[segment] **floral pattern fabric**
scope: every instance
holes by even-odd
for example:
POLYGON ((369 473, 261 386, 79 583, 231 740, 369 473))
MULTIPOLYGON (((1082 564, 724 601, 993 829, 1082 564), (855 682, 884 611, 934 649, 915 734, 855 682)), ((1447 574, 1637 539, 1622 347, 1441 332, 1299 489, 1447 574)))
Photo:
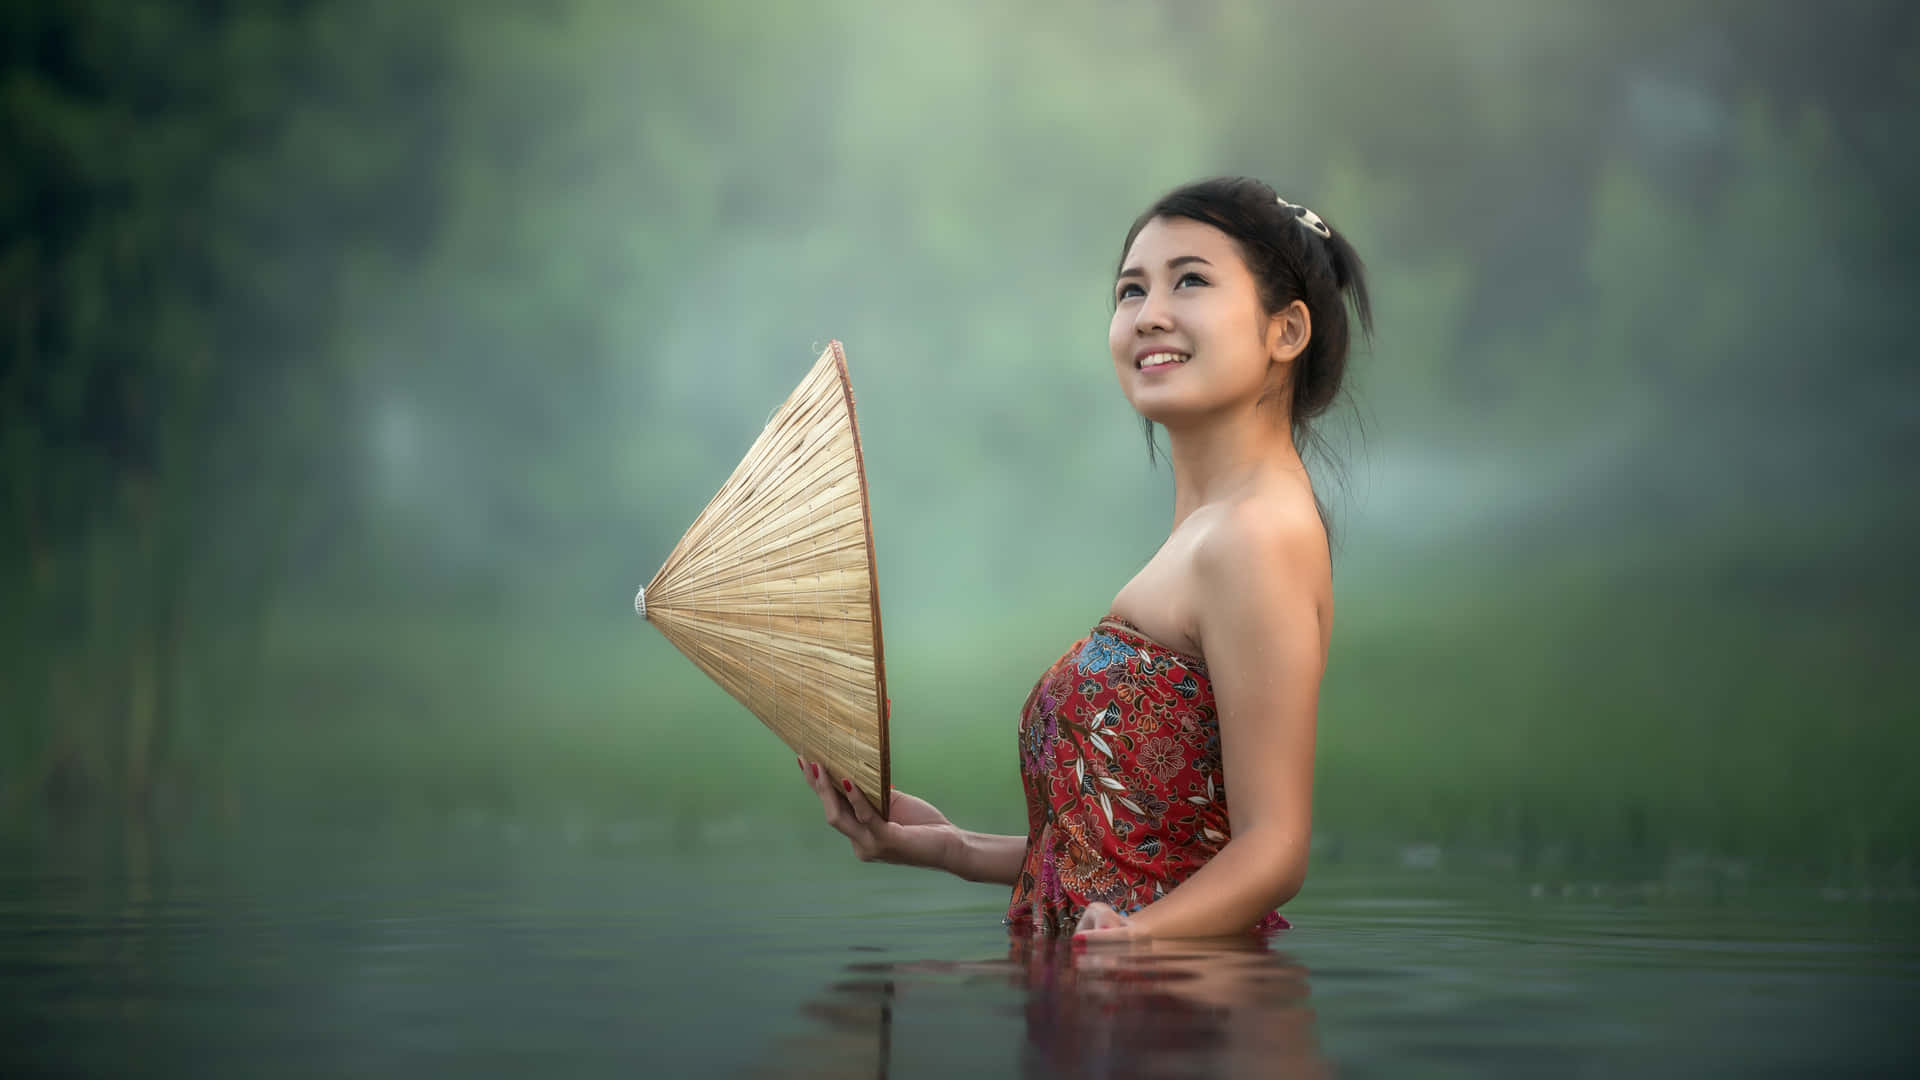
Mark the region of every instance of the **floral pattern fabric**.
MULTIPOLYGON (((1218 852, 1230 836, 1216 707, 1203 659, 1166 649, 1117 616, 1109 615, 1046 671, 1030 693, 1021 714, 1018 741, 1029 828, 1026 856, 1004 920, 1015 931, 1043 934, 1070 933, 1089 904, 1099 900, 1126 914, 1135 912, 1170 891, 1218 852)), ((1276 910, 1248 929, 1262 933, 1289 926, 1276 910)))

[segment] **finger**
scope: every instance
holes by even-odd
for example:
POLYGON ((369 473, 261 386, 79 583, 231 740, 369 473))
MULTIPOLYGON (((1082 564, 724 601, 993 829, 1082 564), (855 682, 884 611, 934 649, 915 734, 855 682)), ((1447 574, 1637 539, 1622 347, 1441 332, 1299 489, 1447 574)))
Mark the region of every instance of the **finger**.
POLYGON ((822 803, 827 823, 844 833, 852 823, 846 803, 830 785, 825 772, 817 763, 806 763, 809 781, 822 803))
POLYGON ((807 782, 825 802, 832 791, 826 772, 818 762, 806 761, 804 766, 807 782))
POLYGON ((1124 926, 1113 926, 1104 928, 1077 930, 1072 937, 1075 945, 1095 945, 1125 943, 1130 940, 1132 933, 1131 928, 1124 926))
POLYGON ((858 789, 849 779, 836 778, 834 782, 846 801, 854 817, 863 825, 874 825, 879 817, 877 810, 863 792, 858 789))
POLYGON ((1101 929, 1116 926, 1125 926, 1128 920, 1109 905, 1103 902, 1097 901, 1090 903, 1077 923, 1076 930, 1086 930, 1101 929))

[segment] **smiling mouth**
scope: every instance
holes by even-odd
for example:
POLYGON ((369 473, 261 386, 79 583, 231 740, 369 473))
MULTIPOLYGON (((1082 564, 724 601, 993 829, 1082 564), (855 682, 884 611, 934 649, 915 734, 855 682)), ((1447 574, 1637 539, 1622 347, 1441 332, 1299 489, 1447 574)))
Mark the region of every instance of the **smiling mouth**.
POLYGON ((1141 371, 1166 370, 1185 363, 1192 358, 1189 354, 1170 352, 1155 352, 1147 355, 1136 361, 1136 368, 1141 371))

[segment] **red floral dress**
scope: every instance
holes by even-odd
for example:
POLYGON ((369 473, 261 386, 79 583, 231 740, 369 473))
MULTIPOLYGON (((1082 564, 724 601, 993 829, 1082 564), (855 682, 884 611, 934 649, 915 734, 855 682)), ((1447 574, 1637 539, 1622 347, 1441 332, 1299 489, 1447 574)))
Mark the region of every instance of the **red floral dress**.
MULTIPOLYGON (((1158 899, 1210 859, 1230 838, 1216 706, 1203 659, 1166 649, 1117 616, 1107 615, 1043 675, 1025 702, 1018 732, 1029 828, 1025 858, 1004 922, 1019 933, 1070 934, 1089 902, 1100 901, 1129 914, 1158 899)), ((1276 912, 1267 913, 1250 931, 1269 932, 1290 925, 1276 912)))

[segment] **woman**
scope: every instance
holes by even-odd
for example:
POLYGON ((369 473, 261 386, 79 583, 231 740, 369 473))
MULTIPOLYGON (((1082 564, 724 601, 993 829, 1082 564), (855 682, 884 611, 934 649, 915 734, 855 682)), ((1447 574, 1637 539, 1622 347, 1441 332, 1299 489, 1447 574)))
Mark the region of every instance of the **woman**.
POLYGON ((1348 360, 1350 302, 1364 333, 1371 320, 1359 259, 1348 242, 1311 211, 1287 202, 1258 180, 1222 178, 1176 188, 1143 213, 1128 233, 1115 280, 1109 346, 1122 391, 1147 423, 1165 427, 1175 482, 1173 529, 1162 547, 1116 596, 1109 614, 1040 678, 1022 711, 1019 743, 1030 830, 1024 838, 960 830, 923 800, 895 791, 890 822, 845 781, 801 760, 831 825, 849 837, 859 858, 939 868, 968 879, 1012 885, 1007 922, 1018 931, 1052 934, 1073 930, 1076 942, 1209 936, 1286 927, 1276 908, 1298 893, 1307 865, 1317 699, 1332 623, 1331 562, 1325 522, 1299 451, 1340 389, 1348 360))

